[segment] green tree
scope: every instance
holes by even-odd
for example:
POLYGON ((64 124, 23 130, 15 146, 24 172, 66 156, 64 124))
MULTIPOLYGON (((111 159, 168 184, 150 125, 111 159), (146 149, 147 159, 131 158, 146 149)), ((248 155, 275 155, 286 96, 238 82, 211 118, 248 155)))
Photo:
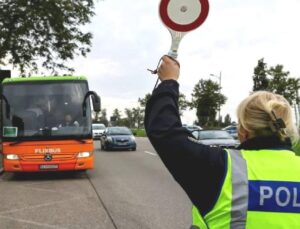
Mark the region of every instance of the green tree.
POLYGON ((121 119, 121 113, 117 107, 115 110, 114 108, 113 115, 116 119, 117 120, 121 119))
POLYGON ((268 67, 264 60, 265 59, 260 59, 257 66, 254 69, 253 84, 254 82, 253 91, 264 90, 272 92, 279 94, 283 96, 292 104, 296 104, 300 101, 297 95, 297 91, 299 90, 299 79, 294 78, 289 76, 290 72, 284 70, 284 65, 277 65, 274 67, 268 67))
POLYGON ((277 94, 279 94, 283 96, 292 104, 296 101, 296 91, 294 87, 297 80, 294 78, 289 77, 289 71, 284 71, 283 69, 283 65, 277 65, 274 67, 270 67, 269 71, 268 72, 270 76, 271 80, 270 81, 269 90, 277 94))
POLYGON ((269 82, 269 80, 267 76, 268 71, 267 66, 267 64, 265 63, 263 58, 259 60, 257 65, 254 69, 253 81, 254 83, 253 87, 253 91, 264 90, 268 90, 269 82))
POLYGON ((97 112, 93 111, 93 123, 95 123, 99 121, 99 118, 100 112, 97 112))
POLYGON ((101 112, 99 119, 98 119, 100 123, 102 123, 106 126, 108 126, 107 112, 106 109, 102 109, 101 112))
POLYGON ((138 107, 134 108, 133 107, 132 111, 135 124, 135 126, 133 127, 140 128, 143 126, 144 114, 144 110, 142 108, 138 107))
POLYGON ((15 0, 0 1, 0 66, 10 64, 19 69, 23 76, 26 72, 33 73, 37 73, 41 66, 55 74, 60 70, 72 72, 72 68, 66 66, 66 62, 73 59, 77 55, 85 56, 90 50, 92 34, 88 32, 81 32, 82 26, 90 22, 91 17, 94 15, 94 0, 29 0, 25 1, 15 0))
POLYGON ((196 113, 200 126, 212 126, 216 124, 216 115, 219 108, 223 105, 224 105, 227 99, 224 95, 220 93, 220 88, 219 84, 209 79, 210 80, 205 80, 201 79, 195 86, 192 95, 192 102, 190 103, 190 107, 196 109, 196 113))
POLYGON ((120 118, 115 125, 118 126, 125 126, 129 128, 130 128, 130 124, 128 119, 126 118, 120 118))
POLYGON ((133 128, 135 125, 134 115, 132 109, 128 108, 126 108, 124 113, 125 113, 127 121, 127 125, 126 126, 130 128, 133 128))
MULTIPOLYGON (((180 115, 182 115, 184 110, 188 109, 189 103, 187 100, 185 95, 181 93, 179 95, 178 103, 179 107, 179 111, 180 115)), ((150 99, 151 95, 150 93, 147 93, 144 98, 139 98, 138 101, 140 105, 141 109, 141 112, 144 112, 147 101, 150 99)))
POLYGON ((183 110, 184 111, 188 108, 189 104, 189 102, 187 100, 185 95, 181 93, 179 95, 178 102, 179 110, 179 114, 181 115, 183 114, 183 110))
POLYGON ((125 109, 126 121, 127 126, 131 128, 141 128, 143 126, 144 114, 144 109, 141 108, 141 107, 137 107, 135 108, 131 108, 133 109, 127 108, 125 109))
POLYGON ((231 118, 229 114, 226 114, 225 118, 224 119, 224 126, 226 126, 231 125, 232 121, 231 122, 231 118))
POLYGON ((138 98, 138 100, 139 104, 142 109, 145 109, 147 101, 150 99, 151 95, 152 94, 148 93, 143 97, 145 98, 138 98))
POLYGON ((120 112, 118 108, 114 109, 111 119, 113 124, 114 125, 122 125, 124 123, 121 119, 121 110, 120 112))

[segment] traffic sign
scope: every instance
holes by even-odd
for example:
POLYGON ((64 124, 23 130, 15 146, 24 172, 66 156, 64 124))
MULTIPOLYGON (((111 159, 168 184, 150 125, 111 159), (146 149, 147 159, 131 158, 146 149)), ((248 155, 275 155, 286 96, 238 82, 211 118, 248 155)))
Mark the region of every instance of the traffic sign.
POLYGON ((181 40, 186 33, 191 31, 197 28, 204 22, 208 15, 209 9, 209 5, 208 0, 161 0, 159 7, 159 13, 162 21, 167 28, 170 32, 172 37, 172 43, 171 48, 168 55, 174 58, 177 58, 177 51, 181 40))

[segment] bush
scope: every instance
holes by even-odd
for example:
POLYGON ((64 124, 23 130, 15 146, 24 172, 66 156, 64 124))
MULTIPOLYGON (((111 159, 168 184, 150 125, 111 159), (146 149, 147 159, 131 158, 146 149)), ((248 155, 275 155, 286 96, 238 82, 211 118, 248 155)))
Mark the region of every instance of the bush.
POLYGON ((295 152, 297 156, 300 156, 300 141, 298 141, 298 143, 293 145, 293 151, 295 152))
POLYGON ((146 137, 147 136, 146 133, 145 129, 131 129, 131 130, 136 137, 146 137))

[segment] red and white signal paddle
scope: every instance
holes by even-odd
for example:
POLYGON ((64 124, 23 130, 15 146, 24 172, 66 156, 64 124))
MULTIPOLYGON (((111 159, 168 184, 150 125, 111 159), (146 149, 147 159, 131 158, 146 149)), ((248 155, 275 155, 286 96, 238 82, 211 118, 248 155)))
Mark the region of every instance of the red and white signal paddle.
MULTIPOLYGON (((179 45, 183 37, 189 32, 199 27, 204 22, 208 15, 209 9, 209 5, 208 0, 161 0, 159 7, 159 12, 161 19, 163 23, 168 29, 171 35, 172 40, 171 47, 167 55, 179 64, 176 59, 178 55, 178 51, 179 45)), ((160 63, 162 59, 161 58, 158 64, 156 70, 152 70, 148 69, 152 74, 156 74, 158 70, 160 63)), ((159 79, 158 77, 154 88, 155 88, 158 83, 159 79)))
POLYGON ((208 15, 209 9, 209 5, 208 0, 161 0, 159 7, 159 13, 162 21, 171 33, 172 41, 171 47, 168 56, 169 56, 175 59, 177 58, 179 45, 184 35, 193 30, 197 28, 204 22, 208 15))

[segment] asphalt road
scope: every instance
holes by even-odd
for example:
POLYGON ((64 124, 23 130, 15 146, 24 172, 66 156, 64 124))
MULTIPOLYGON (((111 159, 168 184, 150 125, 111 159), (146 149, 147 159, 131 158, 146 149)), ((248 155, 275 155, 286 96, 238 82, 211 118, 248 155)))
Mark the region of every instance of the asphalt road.
POLYGON ((137 138, 138 147, 136 152, 128 151, 116 151, 110 152, 100 151, 100 143, 95 141, 95 169, 84 173, 39 173, 17 174, 5 173, 0 176, 0 229, 34 229, 38 228, 77 229, 164 229, 188 229, 191 223, 191 204, 187 197, 165 168, 147 138, 137 138))

